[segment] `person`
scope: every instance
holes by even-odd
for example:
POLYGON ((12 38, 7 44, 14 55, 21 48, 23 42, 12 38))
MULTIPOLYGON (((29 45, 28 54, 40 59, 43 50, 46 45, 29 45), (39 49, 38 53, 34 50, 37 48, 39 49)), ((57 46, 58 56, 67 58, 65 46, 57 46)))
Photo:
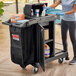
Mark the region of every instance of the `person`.
POLYGON ((63 16, 61 24, 61 31, 62 37, 63 49, 64 51, 68 51, 67 46, 68 46, 67 43, 67 32, 69 29, 70 38, 72 43, 74 55, 73 59, 68 63, 71 65, 76 63, 76 0, 57 0, 57 2, 56 3, 51 5, 47 7, 46 6, 46 10, 55 8, 57 6, 60 4, 62 5, 62 12, 59 12, 55 14, 63 16))

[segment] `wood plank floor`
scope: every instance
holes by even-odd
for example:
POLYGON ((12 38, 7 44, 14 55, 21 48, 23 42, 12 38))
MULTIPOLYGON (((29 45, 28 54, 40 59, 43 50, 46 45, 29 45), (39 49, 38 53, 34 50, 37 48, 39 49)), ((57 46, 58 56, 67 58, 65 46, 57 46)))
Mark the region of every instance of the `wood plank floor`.
MULTIPOLYGON (((76 76, 76 65, 68 65, 68 61, 66 61, 64 60, 63 64, 60 65, 57 60, 49 63, 46 65, 45 64, 46 68, 46 70, 44 73, 41 69, 40 67, 38 74, 37 72, 37 74, 33 74, 32 71, 33 67, 30 65, 26 67, 26 70, 23 70, 20 66, 13 63, 10 58, 10 40, 9 31, 9 27, 7 26, 3 26, 5 25, 0 24, 0 76, 76 76)), ((60 35, 60 27, 56 27, 56 35, 58 36, 55 37, 57 42, 61 43, 59 42, 61 42, 60 35)), ((72 46, 69 37, 68 40, 69 46, 68 44, 69 48, 69 54, 71 60, 73 56, 72 50, 72 46)), ((60 46, 57 45, 55 46, 60 48, 60 46)))

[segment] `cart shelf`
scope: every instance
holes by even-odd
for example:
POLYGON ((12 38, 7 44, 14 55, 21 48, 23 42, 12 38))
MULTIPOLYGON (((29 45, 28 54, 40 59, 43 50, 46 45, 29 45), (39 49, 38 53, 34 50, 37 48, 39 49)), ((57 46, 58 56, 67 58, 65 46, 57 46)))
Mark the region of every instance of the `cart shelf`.
POLYGON ((45 59, 45 63, 49 63, 47 62, 53 61, 60 58, 64 58, 69 54, 66 52, 62 52, 55 55, 56 56, 50 57, 45 59))
POLYGON ((43 43, 48 43, 53 41, 53 39, 49 39, 51 40, 45 40, 45 42, 43 43))

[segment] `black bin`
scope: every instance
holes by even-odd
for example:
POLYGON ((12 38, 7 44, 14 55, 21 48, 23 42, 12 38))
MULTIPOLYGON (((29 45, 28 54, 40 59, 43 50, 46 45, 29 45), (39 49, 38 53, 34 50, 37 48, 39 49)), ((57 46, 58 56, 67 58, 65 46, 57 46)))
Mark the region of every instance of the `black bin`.
POLYGON ((23 27, 20 27, 21 25, 22 24, 15 26, 13 24, 10 26, 10 30, 11 44, 11 59, 14 63, 18 64, 23 68, 28 64, 33 64, 34 60, 34 26, 31 25, 30 27, 26 27, 26 25, 25 23, 24 25, 25 27, 21 26, 23 27))

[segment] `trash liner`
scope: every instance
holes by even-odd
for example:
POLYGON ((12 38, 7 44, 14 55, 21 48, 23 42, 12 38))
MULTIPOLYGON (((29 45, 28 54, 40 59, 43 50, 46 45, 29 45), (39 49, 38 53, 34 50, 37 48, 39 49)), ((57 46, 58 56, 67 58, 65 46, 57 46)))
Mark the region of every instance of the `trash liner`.
POLYGON ((35 47, 34 42, 34 37, 33 39, 34 35, 34 32, 33 34, 34 30, 34 29, 32 25, 29 27, 24 27, 24 28, 19 26, 21 26, 21 24, 19 25, 16 26, 18 27, 12 26, 14 25, 10 26, 10 30, 11 44, 11 59, 14 63, 19 64, 20 64, 20 65, 23 69, 28 63, 31 64, 32 64, 33 61, 34 63, 34 45, 35 47))
MULTIPOLYGON (((47 9, 47 14, 55 14, 56 16, 56 13, 61 12, 63 12, 59 9, 49 9, 48 11, 47 9)), ((55 22, 56 24, 60 24, 62 19, 62 16, 60 16, 60 19, 56 19, 55 22)))

